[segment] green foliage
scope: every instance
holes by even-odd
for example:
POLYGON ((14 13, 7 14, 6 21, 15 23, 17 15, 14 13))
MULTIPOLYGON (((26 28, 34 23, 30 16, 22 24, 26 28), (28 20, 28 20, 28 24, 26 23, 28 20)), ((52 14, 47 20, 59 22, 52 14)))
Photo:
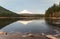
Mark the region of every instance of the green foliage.
POLYGON ((0 17, 17 17, 19 15, 15 13, 4 8, 0 6, 0 17))
POLYGON ((46 10, 46 12, 45 16, 48 17, 52 17, 54 13, 54 17, 57 13, 58 16, 59 13, 57 12, 60 12, 60 5, 57 5, 55 4, 51 7, 47 9, 49 10, 46 10))

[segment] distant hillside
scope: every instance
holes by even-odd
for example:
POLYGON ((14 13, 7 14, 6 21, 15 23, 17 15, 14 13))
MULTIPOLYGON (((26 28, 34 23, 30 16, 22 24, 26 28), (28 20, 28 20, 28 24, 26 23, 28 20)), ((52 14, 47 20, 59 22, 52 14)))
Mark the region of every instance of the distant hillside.
POLYGON ((4 8, 0 6, 0 17, 15 17, 19 15, 15 13, 4 8))

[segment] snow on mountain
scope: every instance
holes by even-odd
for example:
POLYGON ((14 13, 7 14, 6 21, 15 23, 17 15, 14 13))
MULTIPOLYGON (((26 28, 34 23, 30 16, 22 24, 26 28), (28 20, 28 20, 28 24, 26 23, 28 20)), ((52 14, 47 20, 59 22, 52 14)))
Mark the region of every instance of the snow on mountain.
POLYGON ((17 13, 22 14, 31 14, 33 13, 27 10, 24 10, 17 13))

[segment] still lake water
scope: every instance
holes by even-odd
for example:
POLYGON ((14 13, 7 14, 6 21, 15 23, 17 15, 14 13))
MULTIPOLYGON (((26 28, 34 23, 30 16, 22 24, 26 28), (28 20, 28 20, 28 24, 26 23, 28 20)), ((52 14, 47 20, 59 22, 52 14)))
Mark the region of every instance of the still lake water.
POLYGON ((0 26, 5 25, 3 27, 0 27, 1 28, 0 30, 2 31, 5 31, 5 32, 22 32, 22 33, 25 33, 25 32, 32 32, 32 33, 46 33, 46 34, 56 34, 56 32, 54 31, 56 28, 55 26, 52 25, 50 25, 45 21, 45 19, 39 19, 39 20, 15 20, 15 21, 12 21, 10 22, 9 20, 12 20, 12 19, 8 19, 8 20, 7 19, 4 19, 4 20, 0 19, 0 21, 1 23, 0 23, 0 26), (2 21, 1 21, 2 20, 2 21), (3 23, 3 24, 2 23, 3 23), (1 25, 2 24, 2 25, 1 25))

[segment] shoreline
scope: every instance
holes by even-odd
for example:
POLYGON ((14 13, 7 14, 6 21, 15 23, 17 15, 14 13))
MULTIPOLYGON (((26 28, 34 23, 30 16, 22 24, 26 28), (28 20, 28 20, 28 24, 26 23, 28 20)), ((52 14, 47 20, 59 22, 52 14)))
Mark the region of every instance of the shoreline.
POLYGON ((12 34, 13 33, 7 33, 6 35, 6 32, 0 32, 0 39, 60 39, 60 37, 56 35, 49 35, 51 34, 47 35, 43 33, 41 34, 33 34, 29 32, 25 33, 16 32, 12 34))

